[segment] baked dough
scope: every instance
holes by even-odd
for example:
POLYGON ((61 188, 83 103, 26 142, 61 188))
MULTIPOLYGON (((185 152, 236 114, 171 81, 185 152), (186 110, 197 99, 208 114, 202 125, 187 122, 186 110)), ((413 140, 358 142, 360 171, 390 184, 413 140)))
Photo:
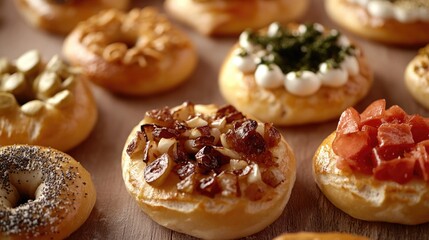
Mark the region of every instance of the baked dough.
POLYGON ((72 0, 14 0, 17 8, 21 14, 31 25, 54 33, 65 34, 69 33, 79 22, 84 20, 104 9, 114 8, 124 10, 128 7, 129 0, 92 0, 88 1, 72 0))
POLYGON ((236 0, 232 1, 228 0, 166 0, 164 4, 166 11, 175 18, 189 25, 194 28, 199 32, 206 35, 236 35, 248 28, 260 28, 274 21, 285 22, 295 20, 304 14, 309 4, 308 0, 236 0))
POLYGON ((364 237, 345 233, 341 233, 333 232, 326 233, 306 232, 298 232, 296 233, 287 233, 279 236, 273 239, 274 240, 369 240, 369 238, 364 237))
POLYGON ((0 161, 1 165, 0 172, 1 179, 0 184, 0 239, 33 239, 37 240, 48 239, 56 240, 65 239, 81 226, 89 216, 94 206, 96 199, 96 192, 90 175, 81 164, 65 153, 49 148, 25 145, 13 145, 0 148, 0 161))
POLYGON ((191 40, 181 31, 174 26, 154 8, 147 7, 142 9, 134 9, 127 13, 112 9, 101 12, 78 25, 66 38, 63 47, 63 54, 70 63, 81 68, 83 73, 94 83, 115 93, 127 95, 147 95, 154 94, 171 89, 182 83, 190 76, 197 64, 197 53, 191 40))
MULTIPOLYGON (((327 137, 318 148, 313 159, 313 172, 316 183, 325 196, 337 207, 354 218, 370 221, 379 221, 412 225, 424 223, 429 221, 429 190, 427 180, 427 168, 422 177, 416 176, 416 172, 422 172, 420 166, 425 166, 421 160, 412 160, 420 155, 413 149, 411 155, 407 153, 392 160, 378 160, 382 154, 382 149, 388 146, 379 130, 389 125, 384 120, 376 132, 379 143, 371 150, 352 140, 364 136, 364 132, 371 129, 369 125, 377 124, 380 115, 384 115, 388 118, 395 116, 391 120, 397 130, 403 125, 399 125, 397 116, 404 116, 402 111, 396 106, 381 112, 382 106, 375 111, 366 111, 360 115, 366 122, 358 125, 365 125, 367 130, 362 130, 356 134, 352 131, 354 124, 349 121, 345 122, 340 121, 339 125, 343 126, 345 130, 350 132, 346 139, 352 139, 348 142, 343 142, 343 146, 348 145, 353 151, 359 152, 356 149, 367 149, 372 155, 362 159, 366 160, 349 160, 341 157, 334 152, 333 146, 338 130, 327 137), (407 173, 408 166, 407 159, 411 159, 411 174, 407 173), (363 164, 370 165, 369 169, 358 166, 363 164), (370 117, 363 117, 365 112, 370 113, 370 117), (357 164, 357 166, 349 165, 343 163, 357 164), (378 168, 384 165, 384 170, 378 168)), ((406 120, 407 124, 411 124, 411 131, 414 132, 413 137, 419 136, 423 139, 427 139, 429 130, 426 120, 415 115, 409 115, 406 120), (414 125, 423 130, 414 130, 414 125)), ((403 136, 399 138, 393 130, 386 132, 394 139, 407 138, 403 136)), ((424 147, 425 141, 416 140, 418 150, 421 143, 424 147)), ((348 109, 342 116, 353 115, 348 109)), ((383 101, 379 100, 375 103, 383 106, 383 101)), ((362 150, 358 154, 365 154, 362 150)))
POLYGON ((2 79, 0 86, 0 145, 25 144, 49 146, 62 151, 66 151, 76 146, 86 139, 95 125, 97 118, 97 108, 91 91, 86 79, 69 67, 57 56, 52 57, 48 63, 44 63, 40 54, 37 50, 32 50, 20 56, 14 63, 4 58, 0 60, 0 79, 2 79))
POLYGON ((342 27, 356 34, 366 38, 390 44, 405 45, 421 45, 429 43, 429 31, 426 30, 429 28, 429 21, 413 21, 401 22, 395 19, 390 18, 386 19, 371 16, 365 8, 348 0, 325 0, 325 7, 329 17, 342 27))
MULTIPOLYGON (((272 122, 276 125, 282 125, 286 126, 320 122, 338 117, 346 108, 355 104, 367 94, 372 84, 373 78, 372 72, 361 50, 356 51, 356 56, 359 71, 354 75, 349 74, 349 77, 343 85, 336 87, 323 86, 314 93, 306 96, 299 96, 291 93, 283 87, 283 77, 281 77, 280 87, 261 87, 255 80, 255 69, 245 72, 238 69, 234 63, 236 54, 241 48, 237 43, 225 59, 220 72, 219 80, 219 84, 221 92, 226 101, 233 105, 239 110, 264 122, 272 122)), ((295 24, 289 24, 287 28, 290 30, 300 28, 295 24)), ((268 33, 266 29, 259 34, 264 36, 268 33)))
POLYGON ((429 45, 424 48, 420 50, 418 55, 411 60, 407 67, 405 71, 405 84, 407 88, 414 98, 414 99, 425 107, 429 109, 429 45))
POLYGON ((173 230, 204 239, 230 239, 248 236, 265 228, 279 217, 289 199, 296 175, 296 165, 293 152, 280 133, 269 124, 260 123, 246 118, 231 106, 219 108, 214 105, 194 105, 189 102, 177 107, 160 109, 147 112, 145 118, 131 131, 122 154, 122 172, 127 190, 148 216, 161 225, 173 230))

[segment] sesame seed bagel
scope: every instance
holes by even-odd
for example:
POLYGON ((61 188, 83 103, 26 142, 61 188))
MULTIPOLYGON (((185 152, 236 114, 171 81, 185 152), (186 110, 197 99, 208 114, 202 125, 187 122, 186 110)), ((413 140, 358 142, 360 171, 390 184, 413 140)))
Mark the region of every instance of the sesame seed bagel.
POLYGON ((173 230, 204 239, 235 239, 253 234, 263 229, 276 220, 282 213, 289 199, 296 175, 296 165, 293 152, 280 133, 269 124, 260 123, 246 118, 231 106, 220 108, 214 105, 195 105, 187 103, 174 108, 166 108, 147 112, 145 117, 131 132, 126 142, 122 157, 122 173, 127 190, 146 214, 159 224, 173 230))
POLYGON ((70 156, 57 150, 43 147, 26 145, 13 145, 0 148, 0 239, 64 239, 81 226, 88 217, 95 203, 96 197, 95 189, 89 173, 77 162, 70 156))
POLYGON ((38 51, 32 50, 19 57, 15 62, 11 62, 6 59, 0 59, 0 79, 2 79, 0 86, 0 145, 25 144, 49 146, 62 151, 66 151, 76 146, 86 139, 95 125, 97 118, 97 108, 87 81, 80 75, 75 72, 57 56, 52 57, 48 63, 44 63, 38 51))
POLYGON ((125 10, 128 6, 130 0, 94 0, 90 1, 68 0, 55 1, 51 0, 14 0, 16 7, 27 22, 34 26, 54 33, 63 34, 69 33, 79 22, 84 20, 104 9, 115 8, 125 10))
POLYGON ((191 26, 201 33, 207 35, 236 35, 248 28, 260 28, 274 21, 285 22, 295 20, 304 14, 309 4, 309 0, 302 0, 298 1, 290 0, 236 0, 232 1, 224 0, 166 0, 164 5, 167 12, 177 19, 191 26))
POLYGON ((147 7, 142 9, 134 9, 127 13, 111 9, 100 13, 79 24, 66 38, 63 47, 63 54, 70 63, 81 68, 83 72, 91 81, 104 88, 115 93, 127 95, 150 95, 172 89, 187 79, 193 71, 197 62, 197 55, 193 44, 185 34, 170 23, 167 18, 162 15, 154 8, 147 7))

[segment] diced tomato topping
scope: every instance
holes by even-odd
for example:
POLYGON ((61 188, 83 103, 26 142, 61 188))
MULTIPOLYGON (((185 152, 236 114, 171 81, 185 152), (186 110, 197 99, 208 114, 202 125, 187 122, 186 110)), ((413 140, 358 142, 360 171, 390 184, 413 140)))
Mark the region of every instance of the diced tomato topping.
POLYGON ((415 151, 412 152, 413 157, 416 159, 416 172, 417 170, 419 174, 425 181, 429 181, 429 140, 425 140, 425 141, 419 143, 416 147, 415 151))
POLYGON ((418 115, 413 115, 409 117, 407 121, 410 125, 413 138, 416 143, 420 142, 424 140, 429 139, 429 124, 426 122, 424 118, 418 115))
POLYGON ((418 115, 409 115, 401 108, 395 105, 385 110, 386 102, 382 99, 375 102, 368 106, 361 115, 353 108, 348 108, 341 116, 337 128, 336 136, 332 144, 332 149, 340 158, 335 165, 340 169, 356 171, 367 174, 373 174, 376 179, 394 181, 402 184, 408 182, 415 176, 429 182, 429 119, 418 115))
POLYGON ((415 161, 415 159, 407 158, 401 158, 399 159, 395 159, 388 161, 383 162, 373 170, 375 178, 379 180, 391 180, 401 184, 403 184, 411 180, 413 176, 415 161))
POLYGON ((383 119, 384 122, 393 123, 401 123, 405 122, 407 117, 407 113, 400 107, 396 105, 393 105, 393 106, 386 110, 383 119))
POLYGON ((406 148, 413 144, 414 144, 413 136, 411 132, 411 126, 408 124, 385 123, 384 123, 378 128, 377 139, 380 147, 389 147, 406 148))
POLYGON ((394 146, 376 147, 374 148, 372 152, 376 158, 377 162, 380 163, 377 161, 385 161, 392 160, 392 159, 404 157, 405 153, 411 149, 411 146, 402 145, 401 147, 394 146))
POLYGON ((356 132, 354 133, 344 134, 340 134, 336 136, 332 145, 334 153, 343 158, 357 160, 361 158, 369 157, 369 153, 371 152, 370 140, 369 136, 367 132, 356 132))
POLYGON ((360 116, 358 112, 353 108, 348 108, 341 114, 337 128, 337 133, 342 134, 347 134, 357 132, 359 131, 360 120, 360 116))
POLYGON ((378 145, 378 138, 377 140, 378 129, 375 127, 370 126, 366 125, 364 125, 361 130, 362 131, 367 133, 369 137, 369 145, 372 147, 374 147, 378 145))
POLYGON ((386 103, 385 99, 381 99, 376 101, 375 101, 366 108, 360 116, 361 116, 361 124, 363 125, 367 125, 375 127, 377 127, 381 124, 381 120, 385 112, 386 103))

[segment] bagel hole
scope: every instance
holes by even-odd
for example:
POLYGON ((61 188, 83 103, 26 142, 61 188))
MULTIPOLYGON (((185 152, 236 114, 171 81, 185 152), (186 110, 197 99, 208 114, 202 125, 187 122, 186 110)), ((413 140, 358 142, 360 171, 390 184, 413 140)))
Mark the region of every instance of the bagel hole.
POLYGON ((12 184, 16 192, 14 201, 10 201, 13 208, 18 207, 27 203, 35 200, 40 196, 44 185, 42 181, 42 176, 41 172, 33 171, 28 172, 13 173, 9 175, 11 186, 12 184))
POLYGON ((14 208, 18 207, 27 203, 31 200, 33 201, 35 200, 35 196, 28 196, 27 194, 19 192, 19 190, 18 188, 19 196, 18 200, 15 205, 12 205, 13 209, 14 208))

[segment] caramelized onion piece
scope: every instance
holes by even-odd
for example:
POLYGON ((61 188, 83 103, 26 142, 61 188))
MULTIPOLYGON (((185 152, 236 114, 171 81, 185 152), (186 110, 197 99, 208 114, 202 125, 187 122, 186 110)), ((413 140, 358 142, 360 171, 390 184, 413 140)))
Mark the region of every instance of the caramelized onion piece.
POLYGON ((143 146, 145 146, 144 142, 145 140, 142 132, 140 131, 139 130, 136 134, 136 135, 133 140, 129 143, 126 149, 127 154, 131 157, 140 152, 143 150, 143 146))
POLYGON ((240 194, 238 181, 238 177, 234 174, 225 172, 223 172, 217 176, 217 181, 220 188, 221 194, 222 196, 231 197, 231 196, 238 197, 240 194))
POLYGON ((205 195, 213 198, 216 194, 220 192, 220 189, 215 176, 209 176, 199 180, 198 191, 205 195))
POLYGON ((275 128, 274 128, 272 123, 265 123, 264 140, 265 138, 266 143, 268 148, 271 148, 277 146, 281 140, 281 133, 275 128))
POLYGON ((164 107, 163 109, 156 109, 149 111, 146 112, 145 117, 145 121, 151 123, 161 126, 165 127, 169 127, 173 126, 174 120, 174 119, 168 107, 164 107))
POLYGON ((220 119, 225 117, 226 122, 228 123, 232 123, 233 121, 240 120, 244 119, 245 117, 244 115, 231 105, 228 105, 218 109, 215 116, 215 119, 220 119))
POLYGON ((181 162, 176 165, 175 164, 174 171, 179 177, 182 180, 195 173, 196 169, 196 163, 189 161, 185 162, 181 162))
POLYGON ((195 156, 196 159, 198 164, 198 168, 200 172, 205 173, 218 168, 224 163, 230 160, 229 159, 229 158, 223 155, 219 152, 215 150, 212 146, 205 146, 199 150, 195 156))
POLYGON ((178 191, 188 193, 193 193, 196 187, 196 183, 195 174, 192 174, 187 177, 179 182, 178 181, 176 188, 177 186, 178 191))
POLYGON ((236 122, 233 129, 232 129, 227 132, 227 137, 228 145, 232 146, 233 149, 239 152, 246 154, 260 154, 266 151, 266 144, 264 139, 256 130, 258 126, 257 122, 253 120, 247 120, 241 123, 236 122))
POLYGON ((168 154, 163 154, 158 158, 146 166, 146 167, 144 171, 144 178, 146 182, 153 186, 161 186, 167 178, 173 166, 173 162, 168 154))

